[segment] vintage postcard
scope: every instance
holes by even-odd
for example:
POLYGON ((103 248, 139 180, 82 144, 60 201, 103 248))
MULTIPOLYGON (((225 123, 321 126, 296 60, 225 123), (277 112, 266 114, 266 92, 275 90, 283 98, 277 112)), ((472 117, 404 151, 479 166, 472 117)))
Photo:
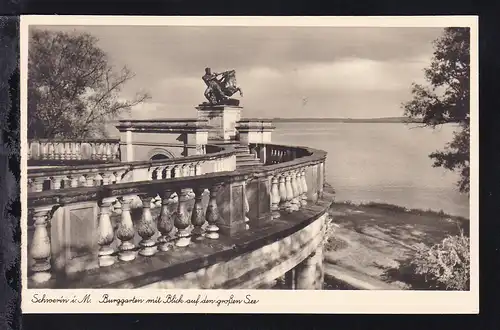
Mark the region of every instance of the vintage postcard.
POLYGON ((22 308, 25 313, 471 313, 479 312, 478 247, 478 22, 475 16, 395 17, 193 17, 23 16, 21 20, 22 266, 22 308))

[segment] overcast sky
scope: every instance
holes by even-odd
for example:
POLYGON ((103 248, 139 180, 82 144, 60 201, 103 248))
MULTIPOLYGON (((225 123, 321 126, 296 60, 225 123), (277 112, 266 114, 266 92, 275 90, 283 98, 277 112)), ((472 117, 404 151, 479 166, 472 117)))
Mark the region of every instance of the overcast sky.
POLYGON ((244 107, 244 117, 347 117, 356 118, 402 116, 401 103, 410 98, 411 82, 423 82, 423 68, 429 65, 433 50, 432 41, 442 34, 442 28, 399 28, 247 27, 105 26, 51 27, 43 26, 47 29, 70 31, 75 30, 88 32, 99 39, 98 45, 109 55, 112 64, 118 66, 127 65, 137 76, 122 89, 123 97, 129 97, 139 90, 146 90, 153 96, 149 102, 134 110, 132 115, 137 118, 195 117, 196 113, 195 106, 204 101, 203 93, 206 87, 201 79, 207 66, 216 71, 235 69, 238 83, 245 92, 240 104, 244 107))

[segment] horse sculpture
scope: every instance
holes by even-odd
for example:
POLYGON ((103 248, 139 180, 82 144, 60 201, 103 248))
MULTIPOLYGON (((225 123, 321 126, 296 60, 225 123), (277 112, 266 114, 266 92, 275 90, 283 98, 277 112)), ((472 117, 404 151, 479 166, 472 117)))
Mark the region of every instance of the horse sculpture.
POLYGON ((239 104, 239 100, 229 98, 239 91, 241 97, 243 93, 240 87, 238 86, 236 81, 235 70, 231 70, 220 73, 212 73, 210 68, 205 68, 206 73, 202 78, 206 84, 207 88, 204 94, 210 104, 214 105, 227 104, 239 104))

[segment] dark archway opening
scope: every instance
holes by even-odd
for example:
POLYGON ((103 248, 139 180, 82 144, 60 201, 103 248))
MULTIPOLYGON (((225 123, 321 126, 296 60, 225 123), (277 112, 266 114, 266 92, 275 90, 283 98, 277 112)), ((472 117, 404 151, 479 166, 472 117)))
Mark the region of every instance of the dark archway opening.
MULTIPOLYGON (((151 157, 151 159, 152 161, 157 160, 164 160, 169 159, 169 157, 163 154, 155 154, 155 155, 151 157)), ((157 171, 153 171, 151 180, 152 179, 154 180, 163 178, 164 176, 163 172, 158 173, 157 171)))
POLYGON ((150 160, 162 160, 169 159, 169 157, 163 154, 156 154, 150 158, 152 159, 150 160))

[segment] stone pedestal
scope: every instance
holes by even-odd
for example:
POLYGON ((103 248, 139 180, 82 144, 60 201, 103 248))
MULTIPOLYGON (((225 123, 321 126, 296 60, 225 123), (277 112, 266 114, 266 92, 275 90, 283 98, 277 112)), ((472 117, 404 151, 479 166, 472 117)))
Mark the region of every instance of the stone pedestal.
POLYGON ((256 152, 256 156, 260 159, 262 163, 266 163, 267 159, 266 158, 267 153, 266 148, 266 144, 271 144, 271 137, 272 131, 276 128, 273 125, 271 120, 263 119, 242 119, 236 123, 236 127, 240 143, 251 146, 251 149, 256 152), (255 150, 259 150, 258 152, 255 150))
POLYGON ((225 141, 236 140, 236 122, 240 121, 242 107, 230 105, 217 105, 201 104, 196 108, 198 112, 198 120, 208 121, 208 124, 211 128, 208 134, 208 139, 213 140, 221 140, 225 141))
POLYGON ((231 182, 224 185, 220 188, 217 197, 217 208, 218 206, 220 216, 217 222, 217 226, 220 228, 219 232, 227 236, 233 236, 245 231, 246 231, 244 197, 245 199, 244 190, 245 180, 237 181, 231 182))
POLYGON ((267 144, 271 143, 271 135, 275 128, 272 123, 272 121, 267 119, 251 118, 247 118, 238 121, 236 125, 238 132, 239 137, 239 141, 244 144, 267 144))

